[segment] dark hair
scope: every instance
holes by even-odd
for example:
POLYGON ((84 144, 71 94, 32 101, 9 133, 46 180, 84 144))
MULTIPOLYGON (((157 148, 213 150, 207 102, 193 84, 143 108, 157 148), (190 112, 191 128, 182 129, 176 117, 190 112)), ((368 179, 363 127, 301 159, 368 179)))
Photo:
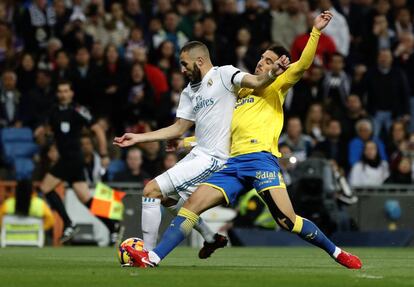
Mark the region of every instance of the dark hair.
POLYGON ((56 87, 59 87, 61 85, 69 85, 70 89, 73 90, 72 82, 70 80, 66 79, 60 79, 57 83, 56 87))
POLYGON ((283 55, 287 56, 290 60, 291 57, 289 51, 284 47, 280 45, 275 44, 271 44, 266 50, 269 50, 273 52, 279 57, 281 57, 283 55))
POLYGON ((17 186, 15 192, 15 214, 18 215, 24 216, 28 216, 31 201, 32 187, 31 181, 27 180, 22 180, 17 183, 17 186))
POLYGON ((333 53, 330 57, 330 61, 332 61, 334 57, 339 57, 343 60, 345 60, 344 56, 340 53, 338 52, 333 53))
POLYGON ((208 54, 208 49, 206 45, 204 43, 197 41, 189 41, 191 42, 187 42, 182 48, 181 47, 180 54, 184 52, 189 52, 194 49, 202 49, 206 51, 208 54))

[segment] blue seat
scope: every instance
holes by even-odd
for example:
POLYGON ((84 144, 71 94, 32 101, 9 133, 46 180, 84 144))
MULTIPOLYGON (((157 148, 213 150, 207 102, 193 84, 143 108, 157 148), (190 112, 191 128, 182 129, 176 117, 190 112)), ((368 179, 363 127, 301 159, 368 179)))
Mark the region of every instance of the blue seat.
POLYGON ((34 164, 32 160, 31 159, 23 158, 17 158, 14 162, 15 173, 16 175, 16 180, 31 179, 33 171, 34 171, 34 164))
POLYGON ((5 143, 3 146, 4 153, 5 157, 5 161, 8 163, 12 163, 18 158, 26 158, 31 159, 38 151, 38 147, 35 143, 31 142, 21 143, 18 142, 14 143, 5 143))
POLYGON ((108 181, 112 181, 116 173, 126 170, 126 163, 122 160, 114 160, 112 161, 111 161, 107 169, 108 181))
POLYGON ((17 142, 33 142, 33 134, 31 129, 29 128, 4 128, 1 133, 1 141, 4 145, 6 143, 17 142))

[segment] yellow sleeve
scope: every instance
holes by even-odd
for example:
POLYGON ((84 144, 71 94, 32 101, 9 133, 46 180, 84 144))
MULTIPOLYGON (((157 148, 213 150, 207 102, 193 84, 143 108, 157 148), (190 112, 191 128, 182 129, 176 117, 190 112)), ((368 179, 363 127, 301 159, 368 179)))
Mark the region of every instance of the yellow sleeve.
POLYGON ((54 217, 51 210, 48 205, 44 202, 43 201, 44 217, 43 215, 44 225, 44 230, 48 230, 52 228, 54 225, 54 217))
POLYGON ((183 139, 183 144, 185 148, 189 148, 193 147, 194 143, 196 143, 196 139, 197 140, 195 136, 190 136, 192 137, 187 137, 183 139))
POLYGON ((277 77, 276 81, 270 85, 282 90, 282 94, 286 91, 299 81, 303 75, 306 70, 312 65, 313 61, 317 49, 319 38, 321 33, 317 28, 313 27, 310 37, 305 47, 299 60, 289 66, 289 67, 284 73, 277 77))
POLYGON ((2 219, 6 212, 6 205, 3 203, 0 207, 0 227, 2 224, 2 219))

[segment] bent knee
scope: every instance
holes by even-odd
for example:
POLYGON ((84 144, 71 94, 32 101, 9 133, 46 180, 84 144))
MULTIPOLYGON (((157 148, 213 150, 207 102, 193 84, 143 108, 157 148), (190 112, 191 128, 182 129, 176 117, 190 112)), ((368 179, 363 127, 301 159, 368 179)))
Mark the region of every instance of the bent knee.
POLYGON ((144 187, 143 194, 144 197, 162 199, 162 197, 163 197, 160 189, 156 181, 154 180, 152 180, 144 187))

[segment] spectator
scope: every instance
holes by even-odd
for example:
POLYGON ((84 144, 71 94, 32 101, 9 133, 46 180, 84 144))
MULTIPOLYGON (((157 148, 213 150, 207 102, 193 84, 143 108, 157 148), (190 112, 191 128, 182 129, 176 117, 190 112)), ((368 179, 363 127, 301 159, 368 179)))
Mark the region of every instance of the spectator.
POLYGON ((381 50, 389 50, 393 49, 397 41, 396 34, 393 30, 389 28, 388 21, 385 15, 376 15, 374 18, 372 32, 369 34, 364 42, 363 52, 366 57, 365 63, 369 65, 375 64, 381 50))
MULTIPOLYGON (((217 32, 220 36, 227 39, 233 43, 236 39, 237 32, 241 27, 243 22, 243 18, 238 14, 237 7, 237 0, 225 0, 223 4, 219 6, 220 10, 218 15, 216 15, 217 22, 217 26, 221 28, 217 32)), ((254 31, 247 27, 250 31, 254 31)))
POLYGON ((112 44, 109 44, 106 49, 105 54, 105 60, 103 68, 103 73, 101 83, 104 92, 101 97, 97 98, 96 107, 98 116, 105 116, 109 117, 112 123, 116 124, 115 129, 118 133, 122 131, 121 121, 116 121, 116 119, 121 118, 120 113, 126 102, 125 91, 125 83, 124 79, 127 78, 128 70, 127 66, 120 57, 116 46, 112 44))
POLYGON ((88 185, 93 185, 97 183, 102 179, 105 174, 105 169, 102 164, 100 155, 96 151, 93 144, 92 138, 88 135, 81 136, 81 148, 84 159, 85 165, 84 163, 84 168, 85 178, 88 185))
POLYGON ((399 162, 398 164, 398 168, 396 170, 392 170, 391 173, 390 177, 386 180, 386 183, 397 184, 412 184, 413 180, 412 179, 412 166, 411 159, 408 157, 402 157, 399 162))
POLYGON ((56 101, 55 93, 52 88, 52 81, 51 76, 49 72, 45 70, 38 70, 36 74, 36 84, 35 88, 31 90, 22 102, 22 110, 24 111, 25 119, 24 124, 32 128, 32 129, 36 127, 41 123, 44 122, 49 112, 56 101))
POLYGON ((17 77, 16 73, 10 70, 6 70, 2 75, 2 79, 0 93, 0 128, 9 127, 21 127, 22 125, 21 95, 17 88, 17 77))
POLYGON ((124 45, 129 35, 131 27, 133 26, 133 22, 128 18, 124 14, 123 8, 120 3, 114 2, 111 6, 111 16, 110 20, 106 24, 106 28, 109 33, 109 42, 119 48, 124 45))
POLYGON ((343 139, 347 142, 356 136, 356 131, 355 127, 357 122, 362 119, 367 118, 367 113, 363 108, 361 100, 359 96, 354 94, 350 94, 346 99, 345 108, 345 113, 341 120, 341 124, 343 133, 343 139))
POLYGON ((91 55, 92 62, 96 67, 101 68, 103 67, 105 59, 105 52, 104 45, 99 41, 95 41, 92 46, 91 55))
POLYGON ((166 171, 173 167, 178 161, 178 159, 177 154, 173 152, 170 152, 166 154, 163 161, 163 170, 166 171))
POLYGON ((144 72, 143 66, 137 63, 133 65, 131 71, 130 82, 127 90, 127 94, 128 98, 124 113, 123 112, 126 126, 132 126, 138 124, 142 120, 150 120, 154 118, 155 111, 154 106, 154 94, 152 88, 146 78, 144 72))
MULTIPOLYGON (((244 12, 240 16, 240 21, 251 31, 252 35, 252 43, 257 46, 261 47, 262 45, 267 46, 270 41, 271 37, 270 24, 266 19, 265 14, 259 4, 258 0, 247 0, 243 3, 245 3, 245 8, 244 12), (261 33, 257 33, 258 30, 261 33)), ((228 25, 234 25, 232 22, 228 25)))
POLYGON ((17 86, 19 91, 24 95, 29 91, 35 87, 36 69, 34 56, 32 54, 25 52, 21 57, 20 63, 17 67, 16 71, 18 80, 17 86))
MULTIPOLYGON (((336 47, 334 42, 332 38, 324 33, 322 33, 319 40, 315 56, 314 63, 321 66, 328 67, 328 62, 331 57, 336 51, 336 47)), ((298 61, 300 57, 309 39, 311 30, 313 26, 314 21, 314 17, 311 13, 307 13, 307 31, 304 33, 297 36, 294 40, 290 50, 291 54, 292 62, 298 61)))
POLYGON ((331 0, 318 0, 320 12, 321 11, 329 10, 333 15, 333 17, 330 23, 324 30, 325 34, 326 34, 332 38, 339 53, 346 57, 349 53, 350 39, 349 27, 344 16, 339 13, 334 7, 331 0))
POLYGON ((288 117, 295 116, 299 116, 303 122, 304 121, 307 110, 310 105, 314 102, 322 102, 323 88, 322 81, 323 83, 323 68, 320 66, 313 66, 302 80, 299 81, 287 95, 284 103, 285 115, 288 117))
POLYGON ((50 38, 47 43, 46 51, 40 55, 40 57, 38 61, 38 68, 48 70, 53 72, 56 68, 56 54, 62 47, 62 43, 59 39, 55 38, 50 38))
POLYGON ((193 30, 194 24, 202 19, 205 15, 205 11, 204 4, 202 0, 190 0, 188 6, 188 12, 182 18, 179 24, 178 28, 185 34, 187 38, 192 38, 193 36, 193 30))
POLYGON ((87 14, 88 18, 85 24, 85 32, 92 37, 94 42, 99 41, 105 47, 109 42, 110 37, 109 32, 106 28, 104 21, 105 17, 104 13, 100 13, 98 4, 90 4, 87 10, 87 14))
POLYGON ((330 113, 337 116, 342 116, 345 112, 346 99, 350 93, 351 87, 351 80, 344 70, 345 65, 344 61, 344 57, 338 53, 334 53, 329 62, 329 70, 326 72, 323 84, 324 86, 324 100, 330 113))
POLYGON ((162 94, 166 93, 169 89, 167 79, 164 73, 157 67, 149 63, 145 49, 141 48, 134 48, 133 53, 134 63, 138 63, 144 66, 144 70, 147 78, 153 89, 155 93, 156 105, 160 102, 162 94))
POLYGON ((188 40, 188 39, 184 33, 178 29, 178 23, 179 19, 177 14, 171 10, 165 14, 163 24, 163 28, 159 26, 155 33, 152 37, 152 45, 154 49, 158 49, 159 46, 163 41, 168 40, 174 43, 175 53, 177 56, 179 51, 188 40))
POLYGON ((208 15, 203 18, 202 22, 203 30, 203 36, 201 40, 208 48, 211 54, 211 59, 213 63, 217 63, 219 65, 227 64, 232 61, 229 56, 231 54, 229 48, 232 48, 232 45, 226 39, 221 37, 217 32, 217 25, 214 18, 210 15, 208 15))
POLYGON ((146 34, 147 30, 147 19, 144 12, 143 12, 141 8, 140 1, 138 0, 126 0, 125 9, 125 13, 127 17, 128 17, 134 22, 135 26, 140 27, 145 31, 146 34))
POLYGON ((0 21, 0 72, 5 68, 12 66, 14 60, 17 54, 22 51, 22 43, 14 36, 12 32, 8 26, 5 22, 0 21))
POLYGON ((381 160, 386 161, 387 157, 385 149, 385 146, 381 140, 373 135, 373 130, 371 121, 366 119, 360 119, 356 124, 356 128, 357 136, 349 142, 348 157, 349 163, 351 167, 358 162, 362 158, 365 144, 369 141, 373 141, 376 145, 376 146, 379 151, 378 153, 381 160))
POLYGON ((46 47, 48 39, 50 38, 53 33, 54 27, 56 24, 56 13, 54 8, 50 5, 49 5, 47 0, 33 0, 33 3, 28 6, 24 11, 21 26, 22 35, 25 41, 25 50, 32 52, 37 52, 41 49, 46 47))
POLYGON ((131 29, 129 37, 125 45, 125 58, 128 62, 132 62, 133 60, 133 49, 137 47, 144 48, 146 49, 147 47, 146 43, 144 39, 143 29, 137 26, 131 29))
POLYGON ((295 38, 300 35, 306 32, 308 28, 306 16, 300 10, 300 0, 288 0, 285 7, 286 7, 284 11, 274 18, 272 25, 273 28, 271 32, 272 34, 272 41, 279 44, 283 46, 287 49, 291 48, 295 38))
POLYGON ((101 77, 101 71, 97 68, 91 63, 89 51, 86 47, 81 47, 76 51, 75 58, 75 64, 71 72, 71 79, 74 87, 75 99, 76 102, 89 108, 96 107, 99 103, 99 99, 103 92, 99 84, 101 77))
POLYGON ((401 121, 394 121, 391 127, 389 136, 387 138, 387 147, 386 145, 387 154, 391 156, 393 154, 399 150, 399 145, 400 147, 401 143, 407 140, 408 136, 406 129, 405 123, 401 121))
POLYGON ((243 27, 238 30, 237 35, 237 42, 235 48, 233 52, 236 55, 232 56, 233 60, 233 65, 238 68, 244 71, 253 73, 255 69, 257 60, 260 57, 258 52, 259 48, 251 43, 251 34, 248 29, 243 27))
POLYGON ((136 148, 130 148, 127 153, 126 162, 127 166, 127 170, 115 174, 113 181, 116 182, 130 182, 137 183, 137 182, 145 184, 151 177, 147 173, 146 171, 142 169, 143 160, 142 159, 142 153, 140 149, 136 148))
POLYGON ((305 125, 305 133, 311 137, 313 141, 313 145, 324 140, 323 132, 324 128, 324 121, 323 123, 324 117, 324 113, 322 105, 319 103, 314 103, 309 106, 309 108, 306 116, 305 125))
POLYGON ((172 71, 175 70, 179 69, 179 65, 178 60, 175 53, 175 50, 173 42, 172 42, 168 40, 162 42, 158 48, 157 59, 157 65, 164 73, 167 77, 167 79, 170 78, 172 71))
POLYGON ((32 175, 32 180, 35 181, 41 181, 44 177, 58 161, 59 157, 59 155, 56 144, 52 143, 53 144, 48 144, 42 147, 40 154, 40 156, 36 163, 35 168, 32 175))
POLYGON ((65 0, 54 0, 53 2, 53 6, 55 13, 56 20, 54 21, 56 22, 53 28, 53 36, 59 39, 62 39, 66 26, 68 23, 70 19, 71 13, 72 15, 72 10, 66 7, 65 2, 65 0))
POLYGON ((414 32, 411 13, 409 9, 407 7, 403 7, 397 11, 396 20, 394 25, 397 35, 398 39, 399 38, 404 34, 408 33, 411 34, 414 32))
POLYGON ((184 77, 182 73, 178 71, 173 71, 171 77, 171 90, 167 93, 163 95, 161 101, 160 105, 157 109, 158 115, 158 127, 166 126, 171 125, 176 117, 176 113, 178 106, 181 93, 185 86, 185 81, 184 77))
POLYGON ((53 87, 57 84, 59 80, 66 79, 70 79, 72 75, 71 74, 70 63, 70 59, 68 53, 64 50, 62 49, 56 52, 56 66, 53 72, 52 79, 53 77, 53 87))
POLYGON ((382 184, 387 179, 389 175, 388 164, 385 160, 382 160, 379 154, 377 145, 374 141, 368 140, 365 144, 363 153, 362 157, 352 168, 350 174, 349 181, 351 186, 378 186, 382 184))
POLYGON ((391 51, 388 49, 382 49, 378 55, 377 66, 368 72, 367 77, 367 102, 368 112, 373 116, 374 124, 374 136, 378 137, 384 127, 387 134, 388 132, 393 120, 402 117, 407 121, 409 118, 409 89, 406 77, 400 69, 392 66, 393 60, 391 51))
POLYGON ((292 117, 288 119, 287 124, 286 132, 281 137, 278 144, 287 144, 292 151, 292 155, 296 157, 298 161, 303 161, 307 159, 311 152, 312 148, 312 138, 309 136, 302 133, 302 125, 299 117, 292 117))
POLYGON ((30 181, 18 181, 14 197, 9 198, 4 201, 0 208, 0 225, 2 222, 2 220, 5 215, 17 215, 27 217, 34 217, 43 219, 43 229, 48 230, 52 228, 54 224, 54 217, 50 209, 45 201, 37 196, 33 191, 32 185, 30 181))
POLYGON ((295 168, 296 164, 296 158, 292 156, 292 151, 288 145, 286 144, 280 144, 279 147, 279 151, 282 156, 278 159, 280 159, 279 164, 280 162, 281 171, 283 176, 283 180, 288 188, 292 183, 291 171, 295 168))
POLYGON ((65 49, 71 53, 75 53, 79 47, 86 47, 89 51, 91 48, 93 43, 93 39, 85 30, 86 17, 81 11, 74 13, 70 16, 70 21, 66 27, 63 37, 63 41, 65 49))
POLYGON ((339 121, 335 119, 331 119, 328 123, 325 132, 326 139, 316 145, 312 154, 316 154, 320 153, 325 158, 329 160, 334 161, 335 165, 340 167, 348 171, 348 163, 347 159, 348 149, 347 142, 343 141, 341 137, 341 125, 339 121))

